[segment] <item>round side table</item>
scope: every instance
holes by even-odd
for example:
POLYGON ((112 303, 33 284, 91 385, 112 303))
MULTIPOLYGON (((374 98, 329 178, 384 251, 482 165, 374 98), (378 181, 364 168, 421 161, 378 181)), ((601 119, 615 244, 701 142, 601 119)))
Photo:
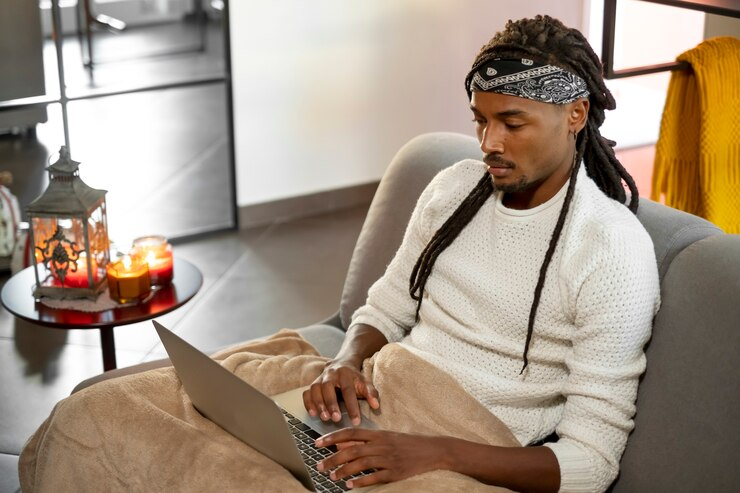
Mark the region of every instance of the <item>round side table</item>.
POLYGON ((34 267, 30 266, 12 276, 3 286, 0 298, 3 306, 11 313, 17 317, 32 323, 48 327, 66 330, 77 329, 99 329, 100 333, 104 372, 116 368, 115 345, 113 327, 145 321, 172 311, 189 301, 201 288, 203 280, 201 272, 193 264, 178 258, 174 258, 174 278, 172 283, 159 289, 148 301, 131 306, 118 307, 98 312, 86 312, 74 310, 51 308, 35 300, 32 293, 35 283, 34 267))

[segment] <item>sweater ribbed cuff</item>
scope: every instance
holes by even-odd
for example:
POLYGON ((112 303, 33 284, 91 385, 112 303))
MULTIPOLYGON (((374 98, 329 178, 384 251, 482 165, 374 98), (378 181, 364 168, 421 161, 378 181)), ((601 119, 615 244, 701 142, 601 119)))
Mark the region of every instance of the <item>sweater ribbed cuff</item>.
POLYGON ((544 445, 552 450, 556 457, 559 464, 561 480, 559 491, 561 493, 578 493, 582 492, 587 493, 592 492, 594 487, 593 466, 590 461, 587 454, 577 445, 562 440, 554 443, 548 443, 544 445))

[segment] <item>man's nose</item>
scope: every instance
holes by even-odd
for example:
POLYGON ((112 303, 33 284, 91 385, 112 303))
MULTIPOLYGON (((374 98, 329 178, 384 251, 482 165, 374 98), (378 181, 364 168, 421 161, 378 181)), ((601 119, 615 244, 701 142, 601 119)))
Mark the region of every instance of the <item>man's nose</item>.
POLYGON ((504 138, 490 126, 484 130, 480 143, 480 148, 484 154, 504 154, 504 138))

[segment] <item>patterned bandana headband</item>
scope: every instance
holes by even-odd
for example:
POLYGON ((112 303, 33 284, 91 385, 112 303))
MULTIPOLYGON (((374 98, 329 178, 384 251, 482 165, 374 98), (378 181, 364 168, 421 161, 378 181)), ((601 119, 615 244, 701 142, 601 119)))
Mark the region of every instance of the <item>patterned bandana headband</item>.
POLYGON ((585 81, 577 75, 556 66, 537 63, 529 59, 494 59, 487 62, 467 76, 466 83, 469 97, 473 91, 492 92, 515 96, 541 102, 560 104, 566 104, 589 95, 585 81))

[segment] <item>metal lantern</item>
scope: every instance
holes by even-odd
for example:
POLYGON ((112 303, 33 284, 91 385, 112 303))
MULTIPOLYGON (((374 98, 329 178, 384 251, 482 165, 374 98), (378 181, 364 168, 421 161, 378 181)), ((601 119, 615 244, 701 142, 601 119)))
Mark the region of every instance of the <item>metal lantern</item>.
POLYGON ((91 188, 80 179, 78 168, 80 163, 72 160, 67 147, 60 148, 58 161, 47 167, 49 174, 49 186, 26 210, 30 225, 31 241, 33 246, 36 283, 34 291, 34 297, 71 298, 85 298, 94 299, 106 287, 106 266, 109 262, 109 244, 105 195, 106 191, 91 188))

